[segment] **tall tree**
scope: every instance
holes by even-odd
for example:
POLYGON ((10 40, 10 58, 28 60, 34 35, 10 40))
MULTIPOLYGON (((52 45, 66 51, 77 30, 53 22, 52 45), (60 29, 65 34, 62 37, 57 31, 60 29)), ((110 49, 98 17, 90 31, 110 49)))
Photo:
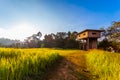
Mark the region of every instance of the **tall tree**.
POLYGON ((109 45, 105 48, 107 48, 112 46, 116 52, 119 52, 120 50, 120 22, 119 21, 115 22, 117 21, 114 21, 111 26, 106 29, 101 29, 105 31, 102 33, 105 38, 99 45, 99 46, 101 45, 112 44, 110 45, 109 45), (106 38, 107 40, 109 42, 106 42, 106 38))
POLYGON ((65 40, 67 36, 67 33, 65 32, 57 32, 56 37, 55 39, 56 43, 57 46, 55 47, 64 48, 65 48, 65 43, 66 41, 65 40))
POLYGON ((49 35, 45 35, 43 41, 44 47, 51 47, 49 48, 53 47, 56 47, 55 39, 55 35, 53 34, 47 34, 49 35))
POLYGON ((105 29, 103 28, 100 29, 103 30, 102 35, 103 36, 109 40, 109 41, 113 41, 120 42, 120 22, 116 22, 114 21, 111 26, 105 29))
POLYGON ((65 43, 66 48, 78 48, 79 46, 78 42, 76 41, 77 33, 76 31, 72 32, 68 32, 68 37, 67 38, 66 45, 65 43))
POLYGON ((43 42, 45 46, 45 47, 49 47, 62 48, 78 48, 78 42, 76 40, 77 32, 73 31, 75 32, 71 32, 69 31, 68 33, 64 32, 58 32, 55 34, 52 33, 44 36, 44 38, 43 42))
POLYGON ((108 31, 108 38, 112 41, 120 42, 120 22, 113 22, 113 24, 109 27, 107 31, 108 31))
POLYGON ((31 35, 33 36, 27 37, 28 38, 24 41, 26 45, 24 46, 29 47, 40 47, 40 43, 41 43, 40 39, 42 35, 42 34, 43 33, 39 32, 36 34, 31 35))

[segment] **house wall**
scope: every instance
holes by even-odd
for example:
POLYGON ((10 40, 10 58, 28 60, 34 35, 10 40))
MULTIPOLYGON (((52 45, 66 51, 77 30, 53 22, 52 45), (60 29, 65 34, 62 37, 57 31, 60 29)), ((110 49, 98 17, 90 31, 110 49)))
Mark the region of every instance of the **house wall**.
POLYGON ((89 31, 88 34, 89 39, 90 37, 95 38, 99 38, 100 36, 100 32, 94 31, 89 31))
POLYGON ((77 38, 77 39, 81 39, 89 37, 88 36, 88 31, 87 31, 85 32, 84 32, 78 35, 77 38))
POLYGON ((80 34, 78 34, 77 39, 80 40, 78 39, 91 38, 99 38, 100 36, 100 32, 96 31, 86 31, 80 34))

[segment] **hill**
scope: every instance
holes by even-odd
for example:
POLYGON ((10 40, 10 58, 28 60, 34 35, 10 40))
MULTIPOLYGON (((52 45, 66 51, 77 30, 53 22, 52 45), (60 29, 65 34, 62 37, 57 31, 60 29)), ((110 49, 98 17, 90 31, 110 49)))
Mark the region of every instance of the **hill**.
POLYGON ((18 40, 13 40, 6 38, 0 38, 0 44, 3 45, 7 46, 12 44, 18 42, 18 40))

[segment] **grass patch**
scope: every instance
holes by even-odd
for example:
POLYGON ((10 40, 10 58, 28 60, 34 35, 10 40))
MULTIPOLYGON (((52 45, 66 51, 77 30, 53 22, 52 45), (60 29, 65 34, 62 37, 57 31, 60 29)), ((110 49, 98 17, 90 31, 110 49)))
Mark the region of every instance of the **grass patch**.
MULTIPOLYGON (((76 65, 74 66, 76 70, 80 71, 81 74, 77 74, 79 75, 83 75, 83 73, 89 77, 86 73, 90 74, 90 80, 120 80, 120 54, 116 53, 113 53, 99 50, 83 51, 79 50, 75 50, 53 49, 48 48, 26 49, 22 49, 4 48, 0 48, 0 80, 44 80, 46 76, 47 74, 48 76, 52 68, 56 68, 57 65, 58 67, 59 61, 57 61, 62 59, 60 58, 65 58, 69 60, 71 62, 76 65)), ((72 64, 71 66, 73 66, 72 64)), ((81 76, 80 77, 81 79, 81 76)))
POLYGON ((52 51, 50 52, 46 49, 47 50, 41 49, 18 49, 4 48, 0 48, 0 80, 35 80, 40 79, 38 80, 43 80, 44 76, 52 65, 57 61, 60 57, 58 53, 52 51))
POLYGON ((92 75, 92 79, 95 80, 120 80, 120 54, 103 51, 97 50, 93 50, 88 53, 90 54, 86 54, 87 66, 89 68, 90 72, 92 75))

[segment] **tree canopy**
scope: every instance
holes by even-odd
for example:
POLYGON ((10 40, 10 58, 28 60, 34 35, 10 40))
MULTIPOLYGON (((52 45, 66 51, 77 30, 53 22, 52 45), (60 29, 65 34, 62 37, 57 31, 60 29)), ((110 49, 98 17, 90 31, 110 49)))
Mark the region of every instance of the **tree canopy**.
POLYGON ((106 38, 101 42, 99 43, 99 47, 106 49, 105 50, 111 46, 113 47, 115 51, 119 52, 120 50, 120 21, 114 21, 113 23, 112 21, 111 27, 110 25, 107 29, 103 29, 103 28, 101 29, 105 31, 102 33, 102 37, 103 36, 106 38))
POLYGON ((120 22, 116 22, 114 21, 111 26, 106 29, 104 29, 103 36, 104 36, 110 40, 111 41, 113 41, 120 42, 120 22))

